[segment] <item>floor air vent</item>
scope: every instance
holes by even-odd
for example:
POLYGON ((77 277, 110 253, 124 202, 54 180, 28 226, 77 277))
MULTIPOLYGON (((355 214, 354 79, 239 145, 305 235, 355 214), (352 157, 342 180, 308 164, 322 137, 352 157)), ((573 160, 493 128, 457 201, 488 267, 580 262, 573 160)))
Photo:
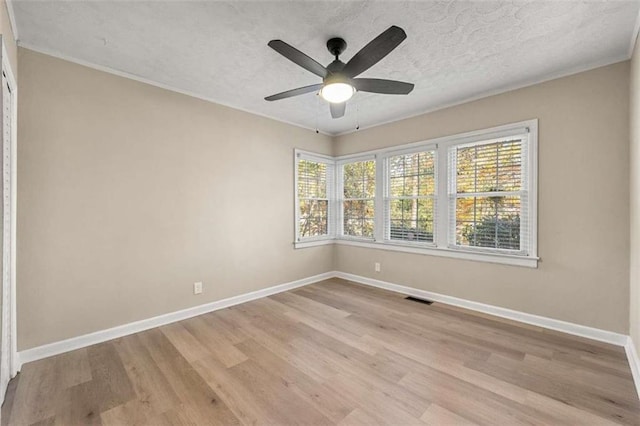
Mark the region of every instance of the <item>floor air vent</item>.
POLYGON ((412 296, 408 296, 404 299, 412 301, 429 305, 433 304, 433 301, 432 301, 425 299, 417 298, 412 296))

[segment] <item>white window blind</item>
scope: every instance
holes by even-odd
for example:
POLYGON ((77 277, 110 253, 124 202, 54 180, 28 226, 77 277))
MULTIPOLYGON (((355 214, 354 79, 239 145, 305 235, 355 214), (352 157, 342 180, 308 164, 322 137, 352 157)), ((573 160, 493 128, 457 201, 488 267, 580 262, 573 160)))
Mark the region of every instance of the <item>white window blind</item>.
POLYGON ((524 134, 491 141, 486 141, 454 146, 449 149, 449 245, 455 248, 461 248, 510 252, 527 255, 528 245, 528 223, 527 146, 528 135, 524 134))
POLYGON ((436 152, 432 150, 392 156, 387 158, 386 177, 387 188, 385 199, 385 239, 398 242, 425 243, 433 244, 434 239, 436 208, 436 192, 437 188, 436 177, 436 152))
POLYGON ((342 165, 342 235, 354 237, 373 238, 374 234, 375 205, 376 183, 376 164, 375 160, 368 160, 348 163, 342 165))
POLYGON ((310 158, 300 157, 296 161, 297 169, 297 239, 299 240, 332 235, 332 219, 331 204, 333 185, 334 167, 332 163, 310 158))

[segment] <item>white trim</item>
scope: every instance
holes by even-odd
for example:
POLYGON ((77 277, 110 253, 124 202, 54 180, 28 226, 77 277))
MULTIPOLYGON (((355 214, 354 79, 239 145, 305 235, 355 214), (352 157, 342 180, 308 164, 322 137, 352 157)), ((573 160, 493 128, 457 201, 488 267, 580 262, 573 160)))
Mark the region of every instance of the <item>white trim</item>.
POLYGON ((216 99, 204 96, 191 91, 181 89, 122 71, 117 70, 63 54, 57 51, 44 48, 40 48, 28 43, 21 41, 17 44, 23 48, 70 62, 93 69, 146 84, 166 90, 178 93, 212 103, 248 113, 254 115, 280 122, 317 133, 332 137, 332 134, 318 129, 304 126, 303 125, 244 108, 229 104, 216 99))
POLYGON ((628 360, 632 374, 637 393, 640 398, 640 359, 637 352, 633 340, 629 335, 625 344, 625 350, 628 360))
POLYGON ((335 157, 336 162, 368 157, 373 158, 377 155, 385 156, 415 152, 419 151, 420 149, 433 150, 442 145, 454 145, 471 143, 481 141, 489 141, 498 140, 513 136, 521 135, 528 130, 531 135, 538 127, 538 118, 526 120, 480 129, 430 139, 414 141, 372 150, 364 151, 335 157))
POLYGON ((539 259, 537 253, 537 181, 538 119, 532 119, 489 128, 383 148, 336 157, 336 178, 338 203, 336 244, 350 245, 378 249, 455 258, 469 260, 537 268, 539 259), (453 247, 449 240, 449 182, 449 150, 453 147, 481 143, 488 143, 514 136, 527 137, 527 171, 528 175, 526 191, 528 195, 527 222, 529 226, 527 245, 520 254, 480 248, 453 247), (433 195, 436 202, 436 226, 433 244, 422 245, 386 240, 384 233, 385 210, 384 201, 387 197, 388 173, 385 169, 389 157, 419 151, 436 151, 436 172, 437 192, 433 195), (370 240, 349 238, 341 233, 342 216, 341 199, 342 165, 353 162, 369 160, 376 159, 376 185, 375 238, 370 240))
POLYGON ((628 59, 632 58, 636 43, 637 43, 638 36, 640 29, 640 9, 637 15, 635 23, 632 33, 630 41, 629 49, 628 54, 628 59))
POLYGON ((405 286, 343 272, 336 272, 336 277, 362 284, 384 289, 399 293, 427 299, 484 313, 536 326, 615 345, 624 347, 629 337, 622 334, 563 321, 486 304, 405 286))
POLYGON ((18 151, 17 146, 18 137, 17 133, 18 97, 19 90, 10 63, 7 59, 6 67, 4 67, 7 77, 8 82, 12 89, 12 148, 11 146, 12 156, 11 160, 12 174, 11 179, 12 183, 12 187, 11 191, 14 198, 12 201, 12 222, 11 226, 12 232, 11 238, 12 242, 11 247, 11 290, 12 298, 11 302, 12 316, 12 333, 11 374, 13 378, 19 372, 19 362, 17 350, 17 270, 16 262, 17 258, 17 182, 18 178, 17 167, 17 155, 18 151))
POLYGON ((17 43, 19 39, 18 30, 16 22, 14 10, 12 2, 12 0, 7 0, 5 1, 11 28, 15 42, 17 43))
POLYGON ((501 88, 485 91, 473 96, 435 106, 409 115, 395 118, 384 121, 378 121, 374 124, 370 125, 361 126, 356 130, 351 129, 340 133, 330 134, 334 138, 365 130, 371 129, 393 123, 414 118, 460 105, 466 104, 486 98, 521 89, 577 74, 625 61, 630 58, 626 53, 609 58, 597 61, 587 65, 578 66, 565 71, 550 74, 545 77, 529 79, 519 83, 505 86, 501 88))
POLYGON ((611 344, 625 347, 637 387, 640 382, 638 374, 640 363, 633 347, 629 336, 617 333, 499 307, 396 284, 338 271, 332 271, 237 296, 139 321, 25 350, 18 353, 21 364, 34 361, 153 328, 268 296, 332 278, 338 278, 399 293, 427 299, 536 326, 611 344))
POLYGON ((417 254, 452 258, 498 264, 502 264, 532 268, 537 268, 538 257, 515 255, 490 252, 470 251, 458 249, 446 248, 437 248, 433 245, 416 246, 417 244, 412 245, 400 243, 395 244, 389 241, 381 242, 340 239, 335 239, 334 243, 340 245, 355 246, 381 250, 393 251, 417 254))
POLYGON ((527 172, 528 174, 527 183, 529 187, 528 191, 529 209, 528 207, 529 223, 529 245, 530 255, 534 257, 538 256, 538 168, 539 167, 538 160, 539 145, 538 134, 538 119, 535 119, 535 125, 529 126, 529 138, 527 142, 528 146, 527 159, 529 163, 527 172))
POLYGON ((335 202, 335 159, 330 156, 303 150, 295 148, 294 151, 294 232, 294 248, 302 248, 332 243, 335 233, 335 222, 334 218, 335 202), (299 160, 308 161, 326 165, 326 170, 327 186, 326 190, 327 200, 327 234, 305 237, 300 237, 300 199, 298 191, 299 179, 299 160))
POLYGON ((94 69, 164 89, 228 107, 305 129, 320 133, 333 138, 364 130, 370 129, 392 123, 413 118, 455 106, 465 104, 485 98, 535 85, 628 60, 630 56, 626 53, 594 62, 586 65, 580 65, 564 71, 549 74, 543 77, 531 79, 499 88, 485 91, 473 96, 446 103, 411 114, 376 123, 372 125, 337 133, 328 132, 271 116, 261 113, 224 103, 217 100, 151 80, 121 71, 63 54, 55 50, 39 47, 30 43, 19 40, 16 33, 14 33, 17 45, 24 48, 94 69))
POLYGON ((355 161, 359 158, 373 157, 380 156, 387 157, 391 155, 399 155, 413 153, 423 150, 432 151, 445 144, 445 146, 471 143, 479 141, 488 141, 504 139, 504 138, 522 134, 527 132, 527 128, 531 134, 538 126, 538 118, 533 118, 529 120, 519 121, 481 129, 471 130, 467 132, 453 134, 430 139, 420 139, 416 141, 374 149, 347 154, 334 157, 337 163, 341 161, 346 162, 355 161))
POLYGON ((294 242, 294 247, 297 249, 320 246, 325 245, 330 245, 335 243, 335 239, 332 237, 325 238, 313 240, 308 240, 298 241, 294 242))
POLYGON ((334 272, 327 272, 321 274, 297 280, 256 291, 173 312, 95 332, 88 334, 20 351, 19 356, 20 366, 23 364, 110 340, 182 320, 272 295, 287 291, 336 276, 334 272))
POLYGON ((366 241, 374 241, 378 232, 378 226, 381 222, 377 208, 378 201, 381 197, 378 196, 378 191, 380 168, 375 154, 369 153, 359 153, 359 154, 335 158, 335 172, 336 191, 335 195, 336 203, 336 218, 337 224, 335 236, 336 240, 340 239, 366 241), (375 183, 376 187, 374 197, 348 198, 344 198, 344 167, 349 164, 373 161, 375 169, 375 183), (370 237, 345 234, 344 225, 344 204, 346 200, 361 201, 374 201, 374 234, 370 237))
MULTIPOLYGON (((520 250, 512 250, 510 254, 519 255, 524 258, 537 259, 537 171, 538 163, 537 159, 538 145, 538 119, 534 119, 492 129, 488 133, 448 139, 438 144, 438 157, 447 158, 447 207, 441 210, 447 215, 448 229, 448 236, 447 247, 456 250, 483 252, 495 251, 491 249, 476 247, 467 247, 457 244, 455 228, 450 225, 455 221, 455 199, 463 197, 488 196, 492 194, 482 192, 458 194, 455 187, 456 173, 455 167, 456 160, 455 154, 457 148, 489 144, 512 138, 516 138, 522 140, 522 156, 523 160, 522 175, 525 182, 520 191, 505 191, 497 193, 502 196, 519 195, 523 200, 523 194, 527 195, 526 200, 521 207, 521 219, 526 219, 525 226, 520 226, 520 250), (523 166, 526 158, 526 167, 523 166)), ((503 255, 498 250, 497 254, 503 255)))
MULTIPOLYGON (((9 177, 10 183, 10 210, 9 215, 10 219, 9 252, 9 276, 8 303, 2 309, 9 309, 9 332, 8 375, 7 382, 16 375, 19 369, 18 363, 17 344, 16 286, 16 240, 17 172, 17 107, 18 89, 6 48, 4 36, 0 36, 1 52, 1 70, 11 93, 11 115, 10 120, 11 132, 9 168, 11 173, 9 177)), ((0 391, 0 400, 4 400, 6 389, 4 385, 0 391)))

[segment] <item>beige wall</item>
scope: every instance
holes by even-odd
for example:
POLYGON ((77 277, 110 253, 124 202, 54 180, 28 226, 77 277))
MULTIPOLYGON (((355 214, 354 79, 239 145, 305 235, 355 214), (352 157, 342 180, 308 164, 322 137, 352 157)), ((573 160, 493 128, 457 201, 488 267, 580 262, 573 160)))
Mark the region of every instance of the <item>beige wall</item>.
POLYGON ((631 63, 630 111, 630 121, 631 127, 630 146, 630 231, 630 334, 638 353, 640 353, 640 43, 636 43, 631 63))
POLYGON ((333 139, 308 131, 115 76, 19 48, 20 82, 18 175, 18 341, 20 350, 72 337, 336 269, 463 298, 623 333, 628 333, 629 257, 629 62, 625 62, 333 139), (293 249, 293 147, 339 155, 459 133, 532 118, 539 118, 539 253, 542 258, 538 270, 345 246, 293 249), (191 284, 203 280, 206 293, 194 297, 191 284), (382 273, 372 272, 375 261, 382 262, 382 273))
POLYGON ((293 149, 297 147, 324 153, 331 152, 331 139, 326 136, 91 69, 20 48, 19 55, 21 77, 19 110, 18 195, 18 345, 21 350, 322 273, 332 269, 332 250, 331 246, 293 250, 293 149), (204 281, 204 295, 193 296, 191 286, 197 281, 204 281))
POLYGON ((542 259, 537 270, 533 269, 345 246, 336 246, 335 265, 338 270, 471 300, 626 334, 629 327, 629 192, 629 62, 624 62, 583 73, 336 138, 334 142, 334 153, 339 155, 422 140, 534 118, 539 118, 539 255, 542 259), (381 262, 382 272, 374 273, 373 263, 381 262))

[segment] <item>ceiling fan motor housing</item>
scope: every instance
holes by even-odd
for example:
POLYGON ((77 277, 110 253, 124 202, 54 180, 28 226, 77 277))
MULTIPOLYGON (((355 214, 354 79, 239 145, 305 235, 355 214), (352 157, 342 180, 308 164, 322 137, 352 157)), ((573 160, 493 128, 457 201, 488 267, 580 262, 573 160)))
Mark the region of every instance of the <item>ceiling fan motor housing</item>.
POLYGON ((342 64, 343 66, 338 70, 333 71, 328 68, 330 72, 323 80, 323 85, 327 85, 335 83, 343 83, 348 84, 352 86, 354 85, 352 79, 342 73, 338 72, 343 68, 344 64, 342 64))
POLYGON ((340 54, 346 49, 347 45, 346 41, 344 39, 340 38, 332 38, 327 41, 327 47, 330 53, 337 59, 340 54))

